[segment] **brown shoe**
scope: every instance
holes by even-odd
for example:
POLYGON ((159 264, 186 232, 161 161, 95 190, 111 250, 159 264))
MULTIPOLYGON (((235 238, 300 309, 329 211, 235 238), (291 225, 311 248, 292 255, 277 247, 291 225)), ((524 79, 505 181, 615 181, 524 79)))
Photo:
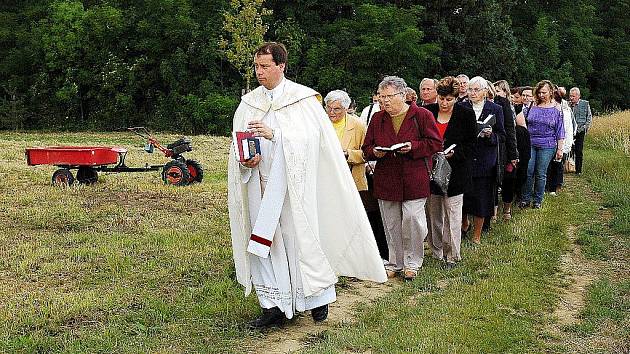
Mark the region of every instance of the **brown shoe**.
POLYGON ((387 279, 388 278, 395 278, 397 274, 397 272, 392 270, 386 270, 387 279))
POLYGON ((404 280, 409 281, 413 280, 417 275, 417 271, 413 270, 410 270, 408 269, 404 271, 404 280))

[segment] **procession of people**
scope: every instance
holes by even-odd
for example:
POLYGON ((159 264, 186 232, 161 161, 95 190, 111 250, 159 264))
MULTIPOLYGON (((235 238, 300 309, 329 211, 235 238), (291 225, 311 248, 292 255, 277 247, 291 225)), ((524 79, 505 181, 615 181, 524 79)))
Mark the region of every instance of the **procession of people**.
POLYGON ((397 277, 410 281, 418 275, 424 263, 426 241, 429 254, 440 261, 446 269, 452 269, 465 258, 461 250, 462 239, 468 237, 472 247, 481 243, 497 220, 510 223, 514 202, 522 209, 543 207, 546 190, 554 195, 560 192, 563 182, 563 167, 570 155, 575 155, 576 174, 582 171, 583 138, 591 124, 592 116, 588 101, 581 100, 579 88, 570 89, 569 101, 565 100, 566 90, 545 79, 530 87, 511 88, 505 79, 491 82, 480 76, 457 75, 437 79, 423 78, 416 93, 402 77, 386 76, 376 86, 370 105, 363 109, 360 117, 355 115, 350 95, 340 88, 323 95, 284 77, 288 54, 283 44, 268 41, 253 55, 256 77, 261 86, 243 96, 233 120, 233 132, 246 132, 259 141, 259 148, 250 159, 238 159, 239 143, 234 142, 228 168, 228 201, 233 250, 237 279, 248 295, 254 289, 263 313, 249 324, 254 330, 280 326, 300 312, 310 310, 314 322, 327 319, 329 303, 336 301, 335 283, 340 275, 377 282, 397 277))

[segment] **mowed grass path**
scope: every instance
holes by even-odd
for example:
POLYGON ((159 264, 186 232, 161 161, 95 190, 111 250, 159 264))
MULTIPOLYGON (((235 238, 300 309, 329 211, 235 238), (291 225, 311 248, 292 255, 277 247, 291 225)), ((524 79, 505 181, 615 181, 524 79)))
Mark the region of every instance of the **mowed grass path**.
MULTIPOLYGON (((62 144, 123 146, 130 150, 127 162, 129 166, 166 162, 162 156, 143 153, 141 141, 127 133, 95 134, 86 133, 68 134, 0 133, 0 225, 5 226, 0 238, 0 351, 49 352, 244 352, 257 349, 256 338, 261 334, 245 331, 243 324, 258 313, 255 297, 244 298, 241 287, 235 283, 232 263, 226 201, 226 163, 229 139, 203 136, 192 137, 195 149, 188 157, 200 160, 206 170, 204 183, 182 188, 163 185, 158 172, 104 175, 96 185, 61 188, 49 186, 54 167, 27 167, 23 155, 24 147, 62 144)), ((581 177, 557 198, 547 198, 543 209, 517 213, 509 224, 498 223, 489 236, 483 236, 480 248, 464 243, 462 266, 445 272, 429 255, 417 281, 402 285, 375 303, 360 306, 356 323, 344 323, 308 339, 304 348, 312 353, 327 352, 531 352, 571 350, 561 345, 550 346, 545 329, 558 298, 558 286, 564 283, 558 272, 560 256, 568 249, 567 229, 569 225, 586 226, 595 221, 600 202, 584 197, 590 186, 581 177)), ((166 143, 177 137, 157 135, 166 143)))

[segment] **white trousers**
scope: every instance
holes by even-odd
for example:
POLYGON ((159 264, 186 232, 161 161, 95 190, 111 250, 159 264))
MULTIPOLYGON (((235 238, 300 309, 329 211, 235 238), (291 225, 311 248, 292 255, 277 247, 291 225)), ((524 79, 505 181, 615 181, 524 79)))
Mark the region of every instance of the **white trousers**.
POLYGON ((389 264, 385 266, 389 270, 398 271, 404 269, 414 270, 417 271, 423 265, 424 251, 423 243, 427 233, 427 226, 425 214, 425 210, 426 197, 421 199, 409 200, 398 202, 394 201, 378 200, 389 250, 389 264))
POLYGON ((440 259, 446 259, 447 262, 455 262, 461 260, 460 250, 461 248, 461 231, 463 198, 463 193, 455 196, 450 197, 435 195, 430 196, 428 206, 430 217, 430 233, 429 241, 432 251, 434 257, 440 259))

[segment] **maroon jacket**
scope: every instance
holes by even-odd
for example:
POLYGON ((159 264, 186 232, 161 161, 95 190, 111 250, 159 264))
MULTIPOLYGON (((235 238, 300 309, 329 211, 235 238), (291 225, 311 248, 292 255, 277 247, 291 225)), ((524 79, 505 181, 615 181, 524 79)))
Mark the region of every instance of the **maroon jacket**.
POLYGON ((442 149, 442 141, 439 135, 435 120, 430 112, 424 108, 411 105, 397 135, 394 130, 390 115, 383 110, 374 114, 369 124, 362 149, 367 160, 377 160, 374 176, 374 190, 373 194, 377 199, 392 201, 403 201, 429 197, 429 175, 424 161, 426 157, 429 168, 431 164, 431 156, 442 149), (388 152, 384 157, 377 159, 373 152, 375 146, 387 147, 400 143, 411 141, 412 146, 411 151, 405 154, 397 154, 388 152), (414 116, 418 126, 414 122, 414 116))

